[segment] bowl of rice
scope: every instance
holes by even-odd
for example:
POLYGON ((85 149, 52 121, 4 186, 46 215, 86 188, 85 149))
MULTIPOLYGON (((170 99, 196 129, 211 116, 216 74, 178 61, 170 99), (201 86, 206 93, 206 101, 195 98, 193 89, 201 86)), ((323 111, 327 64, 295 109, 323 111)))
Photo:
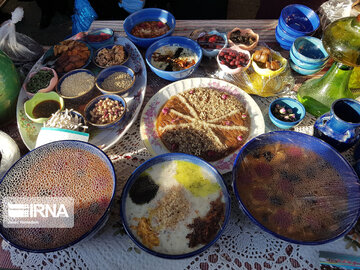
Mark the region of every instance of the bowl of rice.
POLYGON ((230 197, 226 186, 221 175, 214 167, 204 160, 195 156, 182 153, 167 153, 151 158, 139 166, 131 175, 125 185, 121 198, 121 218, 126 232, 139 248, 155 256, 170 259, 182 259, 197 255, 210 247, 219 239, 227 224, 230 213, 230 197))
POLYGON ((120 65, 114 65, 104 69, 96 76, 95 83, 97 89, 104 94, 108 94, 112 95, 116 94, 120 95, 125 96, 130 92, 135 82, 135 72, 130 68, 126 66, 120 65))
POLYGON ((200 46, 197 42, 189 38, 180 36, 171 36, 162 39, 152 44, 147 50, 145 56, 146 61, 151 70, 157 75, 162 78, 170 81, 174 81, 188 77, 197 69, 201 61, 203 54, 202 48, 200 46))
POLYGON ((63 75, 60 79, 56 87, 56 92, 62 97, 66 100, 73 100, 81 98, 90 93, 94 89, 95 83, 95 76, 92 71, 85 69, 76 69, 63 75))

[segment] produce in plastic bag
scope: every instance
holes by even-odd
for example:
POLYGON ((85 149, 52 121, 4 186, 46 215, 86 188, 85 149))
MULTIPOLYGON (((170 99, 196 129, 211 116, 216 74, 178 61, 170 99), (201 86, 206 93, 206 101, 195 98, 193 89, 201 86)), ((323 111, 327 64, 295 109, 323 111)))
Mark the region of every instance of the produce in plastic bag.
POLYGON ((24 13, 23 9, 21 7, 17 7, 12 13, 12 18, 1 25, 0 30, 0 49, 7 55, 15 62, 26 62, 35 61, 40 58, 43 53, 43 47, 31 38, 25 35, 20 33, 16 33, 15 24, 22 20, 24 13))
POLYGON ((258 95, 263 97, 274 96, 280 93, 284 93, 290 90, 294 87, 295 83, 294 77, 292 75, 287 60, 278 53, 264 46, 258 47, 252 56, 252 64, 246 71, 235 74, 231 74, 223 72, 218 73, 218 77, 235 84, 248 93, 258 95))

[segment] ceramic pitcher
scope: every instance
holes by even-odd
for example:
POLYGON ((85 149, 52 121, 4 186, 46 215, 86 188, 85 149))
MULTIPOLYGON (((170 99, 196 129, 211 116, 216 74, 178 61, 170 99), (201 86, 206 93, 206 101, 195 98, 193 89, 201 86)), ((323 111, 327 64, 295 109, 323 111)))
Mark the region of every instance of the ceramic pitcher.
POLYGON ((355 144, 359 140, 360 136, 360 102, 353 99, 344 98, 333 101, 330 112, 324 114, 317 119, 314 125, 314 133, 313 135, 325 141, 334 147, 341 152, 347 150, 355 144))

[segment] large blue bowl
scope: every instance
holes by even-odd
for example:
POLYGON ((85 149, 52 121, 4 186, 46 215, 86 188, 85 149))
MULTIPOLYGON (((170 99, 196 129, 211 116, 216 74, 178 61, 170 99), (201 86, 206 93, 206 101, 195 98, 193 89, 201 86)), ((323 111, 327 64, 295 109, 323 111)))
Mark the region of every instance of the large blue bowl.
POLYGON ((149 47, 153 43, 167 36, 170 36, 174 31, 176 23, 175 17, 169 12, 165 10, 156 8, 145 8, 131 14, 124 20, 123 27, 126 34, 131 41, 136 45, 145 48, 149 47), (131 30, 138 24, 146 21, 160 21, 167 24, 171 28, 168 32, 161 36, 153 38, 140 38, 135 36, 131 34, 131 30))
POLYGON ((291 131, 273 131, 275 132, 266 133, 259 135, 251 140, 242 147, 235 160, 232 173, 233 181, 233 188, 241 209, 255 224, 265 231, 281 239, 292 243, 308 245, 316 245, 328 243, 346 235, 356 223, 359 217, 360 211, 360 192, 359 179, 351 165, 348 162, 342 155, 327 143, 315 137, 302 133, 291 131), (316 241, 303 241, 291 239, 270 230, 266 227, 250 213, 249 209, 245 206, 239 194, 236 183, 240 166, 247 166, 243 159, 250 153, 251 153, 259 147, 278 142, 290 144, 296 146, 310 150, 314 152, 329 163, 341 176, 348 196, 348 209, 342 219, 342 225, 340 230, 327 238, 316 241))
MULTIPOLYGON (((106 165, 111 172, 111 175, 113 179, 113 191, 111 199, 109 204, 106 210, 101 218, 97 222, 92 229, 85 233, 76 240, 63 246, 55 248, 49 249, 32 249, 15 243, 10 240, 4 233, 2 224, 0 224, 0 236, 7 242, 18 249, 23 250, 28 252, 39 253, 54 252, 68 248, 74 245, 83 240, 88 240, 101 229, 106 222, 109 216, 110 212, 110 208, 114 200, 116 188, 116 177, 115 170, 111 161, 107 155, 103 151, 97 147, 89 143, 81 141, 73 140, 63 140, 49 143, 38 147, 29 152, 18 160, 6 173, 0 181, 0 187, 2 182, 6 180, 7 177, 13 173, 13 171, 17 171, 22 169, 29 165, 28 160, 35 160, 42 157, 46 158, 46 151, 50 150, 54 147, 67 147, 86 151, 98 156, 106 165)), ((60 228, 57 230, 66 230, 71 234, 71 228, 66 228, 62 229, 60 228)), ((49 168, 49 172, 43 172, 50 175, 53 173, 49 168)), ((39 197, 46 197, 46 195, 39 195, 39 197)), ((66 163, 62 165, 66 168, 66 163)))
MULTIPOLYGON (((220 237, 224 230, 228 222, 230 214, 231 205, 230 196, 226 186, 220 173, 210 164, 202 159, 195 156, 182 153, 167 153, 152 158, 146 161, 134 170, 124 186, 121 198, 121 217, 125 230, 129 236, 135 243, 138 247, 147 252, 155 256, 170 259, 181 259, 190 257, 198 254, 204 251, 214 244, 220 237), (130 189, 135 180, 147 169, 157 164, 169 161, 175 161, 173 160, 187 161, 197 165, 203 168, 208 172, 215 177, 222 190, 225 201, 225 211, 224 220, 223 224, 221 228, 214 239, 204 246, 192 252, 181 254, 173 255, 160 253, 153 250, 147 247, 140 242, 133 233, 126 218, 126 199, 128 195, 130 189)), ((182 239, 178 241, 183 241, 182 239)))
POLYGON ((277 35, 283 39, 287 41, 287 42, 292 44, 296 39, 298 37, 292 36, 283 30, 279 24, 278 24, 275 30, 276 30, 277 35))
POLYGON ((187 77, 193 73, 196 70, 200 63, 203 55, 202 49, 197 42, 190 39, 186 37, 178 36, 170 36, 172 37, 167 37, 160 40, 151 45, 147 50, 145 55, 145 59, 148 65, 153 72, 157 75, 162 78, 170 81, 174 81, 182 79, 187 77), (165 71, 154 67, 151 63, 151 59, 152 55, 156 50, 163 46, 178 46, 192 50, 197 56, 198 60, 194 65, 189 68, 183 70, 177 71, 165 71))
POLYGON ((320 21, 319 17, 313 10, 308 7, 304 5, 298 4, 292 4, 294 5, 289 5, 283 8, 280 15, 279 19, 279 23, 284 30, 289 34, 293 36, 301 36, 308 35, 317 30, 320 25, 320 21))
POLYGON ((311 65, 315 68, 321 66, 327 62, 329 58, 329 56, 324 47, 321 40, 315 37, 308 36, 304 36, 296 39, 293 44, 291 50, 292 55, 298 59, 303 62, 311 65))

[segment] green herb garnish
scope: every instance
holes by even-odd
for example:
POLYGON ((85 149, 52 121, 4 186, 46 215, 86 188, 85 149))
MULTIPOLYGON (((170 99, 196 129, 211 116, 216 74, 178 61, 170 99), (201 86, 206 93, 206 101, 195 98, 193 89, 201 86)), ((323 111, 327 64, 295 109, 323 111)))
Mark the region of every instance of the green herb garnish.
POLYGON ((35 93, 39 90, 48 87, 49 84, 51 80, 54 76, 53 72, 50 70, 40 70, 40 71, 36 73, 33 77, 31 77, 27 85, 27 91, 31 93, 35 93))

